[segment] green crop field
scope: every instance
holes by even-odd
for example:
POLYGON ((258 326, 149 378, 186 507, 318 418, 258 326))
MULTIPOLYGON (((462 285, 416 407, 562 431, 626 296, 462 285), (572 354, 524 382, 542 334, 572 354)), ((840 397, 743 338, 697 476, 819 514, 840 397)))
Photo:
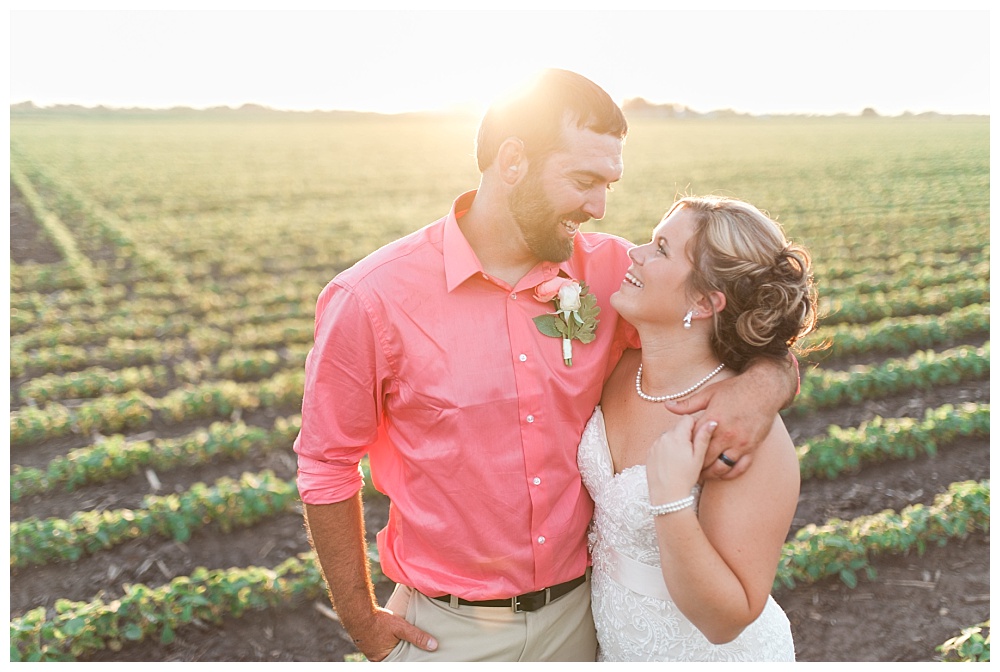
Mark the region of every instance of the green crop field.
MULTIPOLYGON (((301 525, 291 444, 298 429, 304 359, 312 342, 314 298, 335 274, 374 249, 446 214, 454 197, 478 184, 473 142, 477 121, 468 118, 275 113, 36 112, 11 114, 10 431, 11 461, 11 660, 343 660, 355 651, 336 623, 318 616, 325 598, 301 525), (325 630, 326 643, 285 651, 277 631, 295 621, 325 630)), ((770 213, 813 252, 825 319, 811 341, 830 347, 803 360, 800 402, 786 413, 803 467, 803 498, 775 583, 775 595, 789 613, 802 661, 829 655, 807 647, 810 638, 834 637, 808 610, 817 586, 875 596, 888 580, 894 557, 920 563, 926 549, 941 547, 941 566, 984 548, 988 593, 989 467, 989 118, 894 117, 633 119, 625 150, 625 176, 610 195, 606 219, 584 225, 642 243, 677 195, 715 193, 745 198, 770 213), (907 496, 893 494, 851 507, 829 504, 844 491, 914 478, 907 496)), ((895 649, 879 643, 877 660, 982 659, 984 648, 937 647, 990 618, 982 587, 966 566, 966 609, 936 604, 895 649)), ((866 607, 892 623, 891 598, 876 597, 866 607)), ((377 517, 388 504, 371 490, 366 495, 377 517)), ((878 630, 841 615, 842 628, 878 630)))

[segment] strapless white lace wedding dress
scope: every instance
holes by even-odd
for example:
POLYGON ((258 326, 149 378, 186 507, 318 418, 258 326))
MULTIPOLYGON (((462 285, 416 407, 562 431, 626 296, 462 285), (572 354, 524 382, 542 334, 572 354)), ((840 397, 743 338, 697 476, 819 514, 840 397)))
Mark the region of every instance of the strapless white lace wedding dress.
POLYGON ((583 480, 596 505, 590 535, 593 563, 593 611, 599 643, 598 659, 602 661, 794 661, 794 649, 789 620, 771 596, 760 617, 731 642, 713 646, 681 612, 670 597, 662 577, 653 518, 650 512, 645 465, 635 465, 615 475, 607 440, 603 415, 599 406, 586 427, 579 446, 578 461, 583 480))

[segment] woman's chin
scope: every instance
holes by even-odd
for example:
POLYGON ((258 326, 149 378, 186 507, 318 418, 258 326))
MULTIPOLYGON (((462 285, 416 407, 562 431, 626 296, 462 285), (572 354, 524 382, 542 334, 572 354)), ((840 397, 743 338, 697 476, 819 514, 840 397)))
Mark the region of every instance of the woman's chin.
POLYGON ((618 313, 621 317, 629 321, 629 316, 635 313, 634 312, 632 303, 625 295, 622 290, 618 290, 611 295, 609 299, 610 304, 618 313))

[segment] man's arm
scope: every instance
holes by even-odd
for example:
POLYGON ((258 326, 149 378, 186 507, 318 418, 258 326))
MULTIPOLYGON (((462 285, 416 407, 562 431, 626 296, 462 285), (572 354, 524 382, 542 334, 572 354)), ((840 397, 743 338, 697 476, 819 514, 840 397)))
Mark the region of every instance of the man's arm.
POLYGON ((385 659, 401 638, 427 649, 430 637, 377 604, 368 566, 359 463, 376 435, 381 409, 373 392, 378 386, 378 343, 370 320, 354 295, 335 281, 326 286, 317 301, 314 347, 305 363, 306 380, 302 406, 302 427, 293 447, 298 455, 297 483, 303 504, 307 532, 326 582, 335 611, 360 651, 371 661, 385 659), (371 381, 361 386, 357 381, 371 381))
POLYGON ((388 655, 400 640, 405 640, 424 650, 434 651, 438 643, 427 633, 410 624, 402 617, 379 607, 375 597, 367 559, 362 501, 360 491, 356 496, 339 503, 317 505, 303 504, 308 537, 318 559, 329 590, 331 601, 343 625, 360 651, 371 661, 380 661, 388 655))
POLYGON ((752 361, 740 375, 717 383, 684 399, 666 403, 666 408, 675 413, 684 414, 705 411, 698 419, 697 428, 710 421, 718 422, 707 451, 702 475, 706 478, 735 478, 743 474, 750 465, 754 448, 768 435, 777 413, 791 404, 799 388, 797 361, 791 355, 785 360, 761 357, 752 361), (722 452, 737 465, 730 467, 717 459, 722 452))

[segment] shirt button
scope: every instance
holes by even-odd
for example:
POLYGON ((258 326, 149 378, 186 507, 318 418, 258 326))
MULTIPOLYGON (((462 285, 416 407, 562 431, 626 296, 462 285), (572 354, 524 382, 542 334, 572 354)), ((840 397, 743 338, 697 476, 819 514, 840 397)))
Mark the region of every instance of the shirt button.
POLYGON ((512 293, 510 296, 510 297, 512 300, 516 300, 517 299, 517 295, 516 293, 512 293))
POLYGON ((534 485, 540 485, 541 481, 542 480, 538 477, 535 477, 532 482, 533 482, 534 485))
POLYGON ((544 544, 546 540, 544 536, 539 536, 538 539, 538 543, 540 544, 544 544))
POLYGON ((534 421, 534 416, 532 415, 528 415, 526 418, 527 422, 529 423, 533 423, 534 421))
POLYGON ((524 362, 527 360, 527 355, 525 354, 520 354, 519 357, 519 361, 524 362))

